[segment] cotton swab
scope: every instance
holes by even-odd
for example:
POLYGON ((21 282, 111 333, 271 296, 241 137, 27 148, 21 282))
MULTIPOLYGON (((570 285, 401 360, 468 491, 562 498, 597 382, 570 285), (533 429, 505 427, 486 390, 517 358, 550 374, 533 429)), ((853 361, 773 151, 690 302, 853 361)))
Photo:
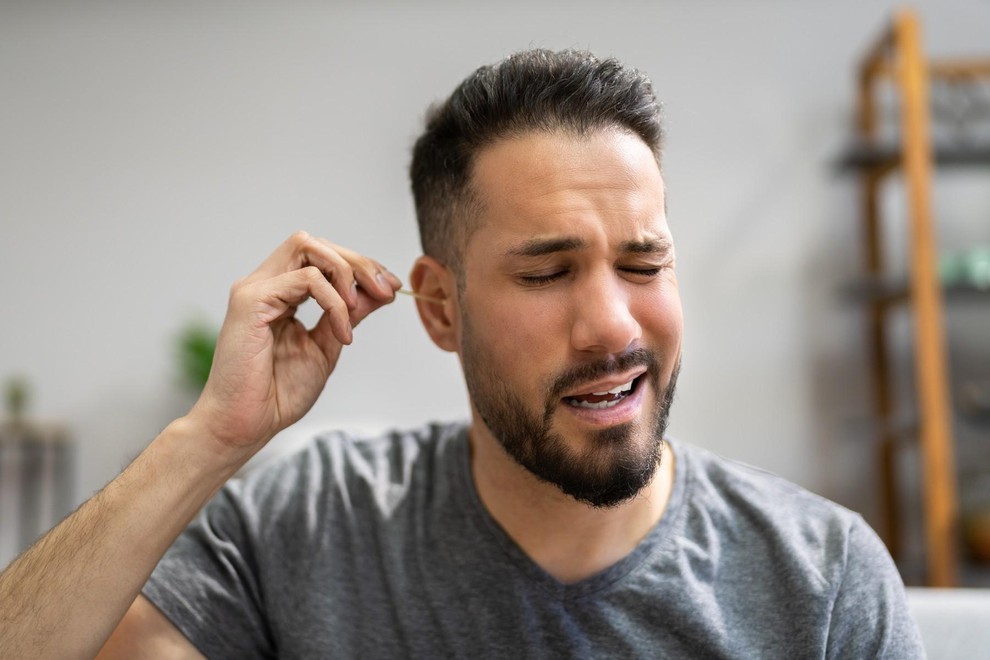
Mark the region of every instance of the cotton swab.
POLYGON ((397 292, 416 298, 430 302, 441 304, 445 303, 445 299, 438 298, 425 295, 414 291, 403 289, 398 289, 397 292))

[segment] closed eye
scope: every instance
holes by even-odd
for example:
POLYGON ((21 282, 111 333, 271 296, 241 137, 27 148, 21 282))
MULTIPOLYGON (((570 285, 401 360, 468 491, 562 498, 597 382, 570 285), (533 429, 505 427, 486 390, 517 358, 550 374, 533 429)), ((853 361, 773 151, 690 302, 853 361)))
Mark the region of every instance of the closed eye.
POLYGON ((567 271, 556 271, 554 272, 545 274, 527 275, 520 275, 518 278, 523 285, 535 287, 551 283, 561 278, 567 274, 567 271))
POLYGON ((664 268, 660 267, 652 267, 648 268, 620 268, 621 271, 632 274, 650 277, 656 276, 664 268))
POLYGON ((654 266, 630 267, 619 267, 618 270, 634 281, 644 282, 643 283, 651 281, 661 274, 660 273, 671 266, 666 265, 654 266))

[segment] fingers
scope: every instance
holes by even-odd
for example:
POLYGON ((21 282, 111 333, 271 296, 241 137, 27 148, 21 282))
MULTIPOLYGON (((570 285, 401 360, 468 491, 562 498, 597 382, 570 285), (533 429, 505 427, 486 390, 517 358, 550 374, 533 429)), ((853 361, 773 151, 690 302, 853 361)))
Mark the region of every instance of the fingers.
POLYGON ((237 310, 235 316, 244 319, 259 329, 293 316, 298 306, 311 296, 325 312, 319 322, 309 333, 330 361, 334 362, 342 344, 350 344, 353 339, 353 328, 370 313, 393 300, 396 292, 401 286, 401 281, 378 262, 351 250, 298 231, 276 249, 252 274, 235 284, 231 291, 231 310, 237 310))
POLYGON ((285 273, 312 266, 320 270, 350 309, 354 309, 359 303, 359 286, 368 296, 388 302, 402 283, 378 262, 353 251, 331 243, 327 239, 313 237, 304 232, 296 232, 281 245, 246 279, 253 282, 275 278, 285 273))
POLYGON ((350 344, 353 338, 350 308, 339 292, 327 279, 322 271, 313 265, 302 268, 264 280, 245 280, 235 285, 231 295, 231 306, 238 314, 253 318, 259 327, 268 325, 287 316, 306 299, 312 298, 323 308, 326 322, 334 337, 343 344, 350 344))
POLYGON ((374 298, 385 301, 389 301, 393 299, 396 290, 401 287, 401 281, 385 267, 376 261, 351 250, 331 243, 327 239, 317 238, 316 240, 326 249, 340 256, 347 263, 351 270, 352 278, 363 291, 374 298))

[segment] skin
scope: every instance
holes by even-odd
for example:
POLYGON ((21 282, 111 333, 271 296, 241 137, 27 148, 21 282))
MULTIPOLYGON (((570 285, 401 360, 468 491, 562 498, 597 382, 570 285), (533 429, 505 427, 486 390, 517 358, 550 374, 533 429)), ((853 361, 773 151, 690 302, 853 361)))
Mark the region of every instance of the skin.
MULTIPOLYGON (((200 653, 139 591, 165 550, 221 485, 274 435, 303 416, 317 399, 358 322, 392 299, 401 283, 376 261, 301 232, 287 239, 254 273, 234 284, 211 375, 202 396, 188 415, 170 424, 124 472, 0 574, 0 646, 9 657, 201 658, 200 653), (307 330, 293 317, 297 306, 312 297, 326 310, 315 327, 307 330)), ((495 143, 479 154, 473 179, 486 204, 485 216, 465 247, 466 288, 458 298, 453 275, 433 258, 419 258, 412 272, 412 287, 443 302, 416 301, 422 320, 438 347, 459 353, 463 364, 497 364, 499 377, 539 415, 546 406, 546 380, 582 363, 601 362, 638 346, 661 356, 656 384, 644 378, 642 394, 601 415, 554 405, 550 425, 576 457, 593 454, 596 433, 622 419, 631 426, 624 450, 643 453, 652 439, 646 420, 655 418, 659 389, 668 386, 679 359, 682 323, 659 169, 643 142, 620 131, 603 131, 586 136, 531 134, 495 143), (509 254, 528 240, 574 238, 581 246, 533 258, 509 254), (622 249, 630 241, 666 245, 665 251, 643 254, 622 249)), ((511 458, 472 405, 472 471, 478 492, 491 513, 537 564, 565 583, 590 576, 625 556, 660 518, 672 488, 673 458, 668 452, 648 485, 635 497, 605 510, 582 504, 527 471, 511 458)))

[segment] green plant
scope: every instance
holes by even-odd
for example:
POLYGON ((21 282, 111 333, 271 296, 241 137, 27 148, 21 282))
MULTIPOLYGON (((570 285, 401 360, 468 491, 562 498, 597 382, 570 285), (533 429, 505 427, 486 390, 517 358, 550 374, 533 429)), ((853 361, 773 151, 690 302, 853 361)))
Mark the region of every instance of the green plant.
POLYGON ((178 354, 182 377, 186 385, 200 391, 205 385, 209 375, 216 346, 218 333, 215 329, 200 321, 194 321, 187 324, 181 331, 178 338, 178 354))
POLYGON ((30 387, 25 377, 21 376, 13 376, 6 381, 4 389, 5 397, 6 411, 10 417, 16 419, 22 417, 26 410, 30 393, 30 387))

